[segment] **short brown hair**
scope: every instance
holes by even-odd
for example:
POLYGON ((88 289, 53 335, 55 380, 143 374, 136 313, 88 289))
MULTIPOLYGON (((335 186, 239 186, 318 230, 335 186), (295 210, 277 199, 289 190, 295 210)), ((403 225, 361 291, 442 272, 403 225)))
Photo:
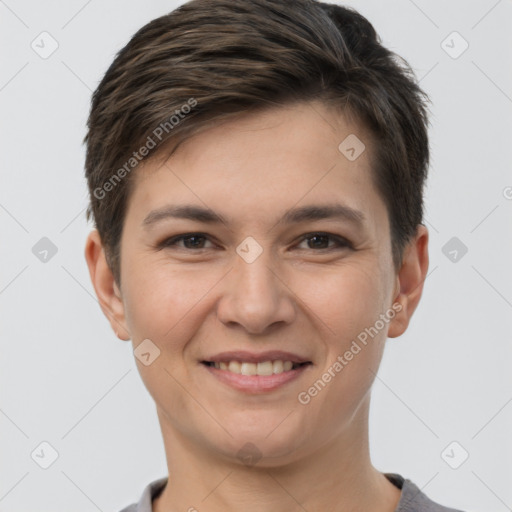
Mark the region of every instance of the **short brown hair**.
POLYGON ((429 163, 427 103, 430 99, 420 88, 410 67, 405 60, 384 47, 370 22, 352 8, 310 0, 191 0, 169 13, 150 22, 140 29, 118 53, 93 95, 86 138, 86 173, 91 201, 87 211, 87 220, 93 217, 104 246, 107 260, 116 280, 120 284, 120 242, 133 172, 139 162, 161 154, 169 141, 182 141, 214 121, 249 111, 301 101, 319 100, 355 117, 373 135, 374 151, 373 177, 388 210, 394 263, 397 270, 401 264, 403 250, 423 219, 423 189, 429 163), (157 139, 159 148, 150 153, 141 149, 157 139))

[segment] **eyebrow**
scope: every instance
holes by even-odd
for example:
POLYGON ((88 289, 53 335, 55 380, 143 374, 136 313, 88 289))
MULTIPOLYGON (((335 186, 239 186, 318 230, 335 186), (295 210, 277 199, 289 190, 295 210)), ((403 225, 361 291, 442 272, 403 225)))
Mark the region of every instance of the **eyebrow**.
MULTIPOLYGON (((338 219, 348 221, 360 227, 362 227, 366 219, 362 211, 357 210, 345 205, 334 203, 335 204, 312 205, 289 209, 278 222, 278 224, 295 224, 308 221, 312 221, 328 219, 338 219)), ((167 205, 161 208, 151 211, 145 218, 142 223, 143 227, 147 229, 151 226, 163 220, 170 219, 184 219, 211 224, 228 224, 223 216, 210 209, 195 205, 167 205)))

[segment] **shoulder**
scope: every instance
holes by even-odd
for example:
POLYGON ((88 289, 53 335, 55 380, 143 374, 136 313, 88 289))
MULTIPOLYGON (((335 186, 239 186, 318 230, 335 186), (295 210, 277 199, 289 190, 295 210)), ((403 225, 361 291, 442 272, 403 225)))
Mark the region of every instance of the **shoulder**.
POLYGON ((464 512, 460 510, 443 506, 433 501, 424 493, 411 481, 397 474, 392 473, 388 473, 384 475, 395 485, 402 490, 401 497, 395 512, 464 512))
POLYGON ((137 512, 137 503, 134 503, 122 509, 120 512, 137 512))
POLYGON ((168 477, 164 477, 159 479, 155 480, 150 483, 145 487, 139 500, 137 503, 134 503, 122 509, 120 512, 152 512, 152 502, 154 498, 160 494, 168 481, 168 477))

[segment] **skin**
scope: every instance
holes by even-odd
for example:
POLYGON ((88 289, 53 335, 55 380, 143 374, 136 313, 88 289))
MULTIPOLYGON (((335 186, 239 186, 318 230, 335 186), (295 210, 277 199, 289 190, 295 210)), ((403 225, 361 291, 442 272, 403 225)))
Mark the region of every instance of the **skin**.
POLYGON ((125 220, 121 242, 121 280, 118 288, 107 264, 98 231, 92 231, 87 240, 85 254, 93 284, 102 309, 120 340, 132 340, 133 348, 149 338, 161 353, 148 367, 135 359, 143 381, 154 400, 164 440, 170 483, 153 503, 155 512, 195 510, 204 511, 345 511, 366 510, 392 512, 400 499, 400 491, 372 466, 369 454, 368 419, 371 386, 380 363, 386 339, 403 334, 420 299, 428 267, 428 231, 422 224, 404 252, 403 264, 397 272, 393 266, 388 213, 371 177, 371 139, 362 127, 316 101, 242 115, 201 132, 185 142, 167 161, 151 159, 137 173, 125 220), (303 356, 313 362, 296 379, 271 392, 250 395, 233 389, 211 375, 200 361, 213 354, 233 350, 286 350, 303 356), (298 402, 298 394, 306 390, 344 354, 362 331, 374 324, 394 303, 402 308, 306 406, 298 402), (325 219, 287 225, 276 224, 287 209, 300 206, 340 202, 364 213, 365 221, 361 228, 340 219, 325 219), (165 219, 145 230, 141 224, 150 211, 165 205, 187 203, 210 208, 228 220, 217 225, 182 219, 165 219), (367 148, 355 161, 349 161, 337 147, 350 134, 357 134, 367 148), (236 253, 237 246, 250 235, 264 250, 250 265, 236 253), (205 239, 179 241, 177 246, 157 249, 159 243, 173 236, 188 233, 207 234, 205 239), (238 454, 247 442, 255 445, 259 459, 245 464, 238 454), (353 246, 336 246, 336 235, 349 240, 353 246), (314 233, 331 233, 335 238, 315 240, 314 233))

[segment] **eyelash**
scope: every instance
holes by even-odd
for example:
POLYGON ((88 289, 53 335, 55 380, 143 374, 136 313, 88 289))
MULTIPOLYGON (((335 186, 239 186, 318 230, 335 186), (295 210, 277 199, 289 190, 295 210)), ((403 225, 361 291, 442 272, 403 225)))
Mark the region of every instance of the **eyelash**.
MULTIPOLYGON (((344 238, 330 233, 322 232, 311 232, 303 236, 298 243, 301 243, 316 236, 325 237, 335 241, 338 247, 325 248, 317 249, 316 252, 338 250, 346 248, 353 249, 353 246, 351 242, 344 238)), ((174 236, 164 240, 158 245, 157 249, 176 247, 177 243, 185 239, 196 237, 202 237, 209 239, 208 235, 203 233, 187 233, 174 236)), ((181 247, 180 249, 190 250, 195 252, 199 252, 208 248, 191 249, 186 247, 181 247)))

